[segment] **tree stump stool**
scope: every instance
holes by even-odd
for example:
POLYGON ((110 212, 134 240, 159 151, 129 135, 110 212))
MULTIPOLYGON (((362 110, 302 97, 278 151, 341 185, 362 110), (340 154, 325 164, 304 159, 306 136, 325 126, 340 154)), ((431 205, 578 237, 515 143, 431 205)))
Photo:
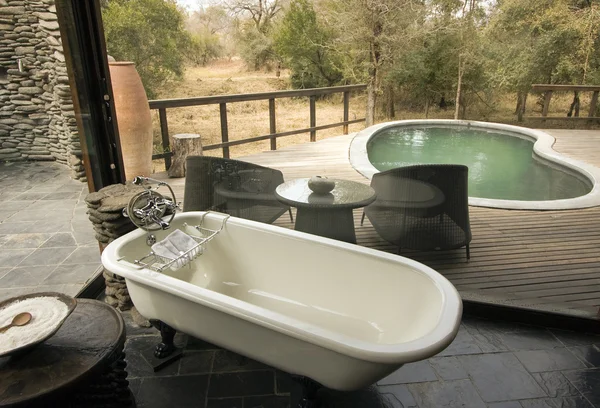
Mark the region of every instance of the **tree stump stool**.
POLYGON ((202 146, 201 139, 199 134, 178 134, 173 136, 173 143, 172 147, 173 153, 173 158, 172 163, 168 171, 168 176, 172 178, 185 177, 186 167, 185 169, 186 158, 189 156, 198 156, 202 155, 202 146))
POLYGON ((129 387, 123 350, 126 336, 124 322, 120 314, 113 308, 102 302, 94 300, 78 299, 76 308, 56 333, 46 341, 13 356, 0 358, 0 407, 16 406, 21 407, 104 408, 135 407, 135 402, 129 387))

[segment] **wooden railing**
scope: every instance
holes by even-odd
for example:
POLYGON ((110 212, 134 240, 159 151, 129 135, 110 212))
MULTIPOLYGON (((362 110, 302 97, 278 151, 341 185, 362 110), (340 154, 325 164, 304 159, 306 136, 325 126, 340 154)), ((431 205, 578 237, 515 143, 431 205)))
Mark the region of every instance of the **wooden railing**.
POLYGON ((542 84, 534 84, 529 91, 536 92, 545 92, 541 118, 538 116, 532 116, 524 117, 527 119, 550 120, 599 120, 600 117, 595 117, 598 100, 600 90, 600 86, 584 85, 564 85, 542 84), (569 116, 556 116, 548 117, 550 102, 555 91, 566 92, 592 92, 592 95, 589 108, 589 112, 587 117, 581 117, 576 114, 569 116))
POLYGON ((343 126, 343 133, 348 135, 348 125, 355 123, 363 122, 365 118, 349 120, 349 108, 350 92, 355 91, 362 91, 366 89, 366 85, 350 85, 333 87, 248 94, 241 94, 188 98, 155 100, 149 101, 150 109, 158 109, 162 140, 163 153, 153 155, 153 159, 164 159, 166 168, 170 167, 172 154, 170 147, 167 113, 167 109, 195 106, 219 104, 220 114, 221 143, 203 146, 203 150, 222 149, 223 158, 229 158, 229 147, 270 139, 270 150, 277 150, 277 138, 287 136, 304 133, 310 133, 310 142, 316 141, 316 131, 343 126), (237 102, 269 100, 269 114, 270 134, 257 136, 239 140, 230 141, 228 127, 227 104, 237 102), (292 130, 278 133, 276 117, 275 100, 281 98, 291 98, 294 97, 309 97, 309 127, 297 130, 292 130), (334 93, 343 93, 343 121, 324 125, 316 126, 316 97, 334 93))

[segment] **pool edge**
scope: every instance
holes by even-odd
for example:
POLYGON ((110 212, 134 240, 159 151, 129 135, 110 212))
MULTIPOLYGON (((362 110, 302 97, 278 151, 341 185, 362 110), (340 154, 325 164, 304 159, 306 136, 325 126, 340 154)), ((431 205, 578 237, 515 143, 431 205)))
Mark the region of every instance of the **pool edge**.
POLYGON ((530 137, 535 140, 533 148, 534 153, 543 159, 580 174, 589 181, 592 187, 591 191, 586 195, 569 199, 537 201, 506 200, 469 197, 469 205, 473 206, 517 210, 558 210, 579 209, 600 206, 600 168, 579 160, 573 159, 556 151, 552 147, 556 139, 549 134, 540 130, 491 122, 439 119, 429 120, 404 120, 380 123, 362 130, 353 137, 349 149, 349 162, 355 170, 370 180, 375 173, 379 172, 369 161, 367 153, 367 143, 376 133, 386 128, 395 126, 436 125, 462 126, 478 128, 499 130, 522 134, 530 137))

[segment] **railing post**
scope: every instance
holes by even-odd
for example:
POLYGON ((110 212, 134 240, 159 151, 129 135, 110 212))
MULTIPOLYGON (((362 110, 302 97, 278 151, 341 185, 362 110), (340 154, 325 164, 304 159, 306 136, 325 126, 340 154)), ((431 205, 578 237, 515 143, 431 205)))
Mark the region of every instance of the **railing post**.
MULTIPOLYGON (((159 108, 159 118, 161 130, 163 153, 166 153, 170 151, 170 142, 169 137, 167 117, 166 112, 166 108, 159 108)), ((169 170, 171 163, 171 157, 164 157, 165 165, 165 170, 169 170)))
MULTIPOLYGON (((221 138, 223 143, 228 142, 228 133, 227 112, 227 108, 226 103, 220 103, 220 114, 221 134, 221 138)), ((226 146, 222 148, 223 158, 229 158, 230 156, 229 152, 229 148, 230 147, 226 146)))
POLYGON ((599 95, 599 91, 594 91, 591 99, 590 106, 590 110, 588 116, 589 117, 595 117, 596 109, 599 95))
MULTIPOLYGON (((316 127, 316 98, 314 95, 310 96, 310 128, 312 128, 316 127)), ((310 141, 315 143, 316 139, 316 130, 311 130, 310 133, 310 141)))
POLYGON ((554 91, 550 90, 545 92, 544 102, 542 114, 543 117, 547 117, 549 109, 550 101, 552 97, 554 91))
MULTIPOLYGON (((276 120, 275 99, 270 97, 269 102, 269 110, 270 130, 270 134, 274 135, 276 132, 276 120)), ((270 146, 271 150, 276 150, 277 148, 277 142, 276 137, 272 136, 270 140, 270 146)))
MULTIPOLYGON (((350 92, 347 91, 343 92, 343 121, 346 122, 350 119, 349 118, 349 93, 350 92)), ((343 124, 343 135, 347 135, 349 131, 349 127, 347 123, 343 124)))

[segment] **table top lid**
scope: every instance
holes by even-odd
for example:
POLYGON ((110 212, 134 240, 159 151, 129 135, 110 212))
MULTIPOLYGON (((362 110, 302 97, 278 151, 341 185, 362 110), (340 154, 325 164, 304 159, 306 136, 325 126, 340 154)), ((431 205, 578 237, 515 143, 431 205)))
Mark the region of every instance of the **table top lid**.
POLYGON ((330 193, 324 194, 316 194, 309 189, 308 184, 309 178, 301 178, 288 181, 280 185, 276 189, 275 194, 279 200, 286 204, 296 207, 327 208, 356 208, 365 206, 374 201, 376 197, 375 192, 369 185, 352 181, 340 179, 328 179, 335 182, 335 187, 330 193))
POLYGON ((125 340, 125 332, 123 319, 115 309, 104 303, 96 300, 78 299, 76 308, 54 335, 44 342, 27 350, 23 354, 0 358, 0 406, 8 406, 50 394, 81 379, 97 366, 105 362, 110 363, 119 356, 114 355, 125 340))

